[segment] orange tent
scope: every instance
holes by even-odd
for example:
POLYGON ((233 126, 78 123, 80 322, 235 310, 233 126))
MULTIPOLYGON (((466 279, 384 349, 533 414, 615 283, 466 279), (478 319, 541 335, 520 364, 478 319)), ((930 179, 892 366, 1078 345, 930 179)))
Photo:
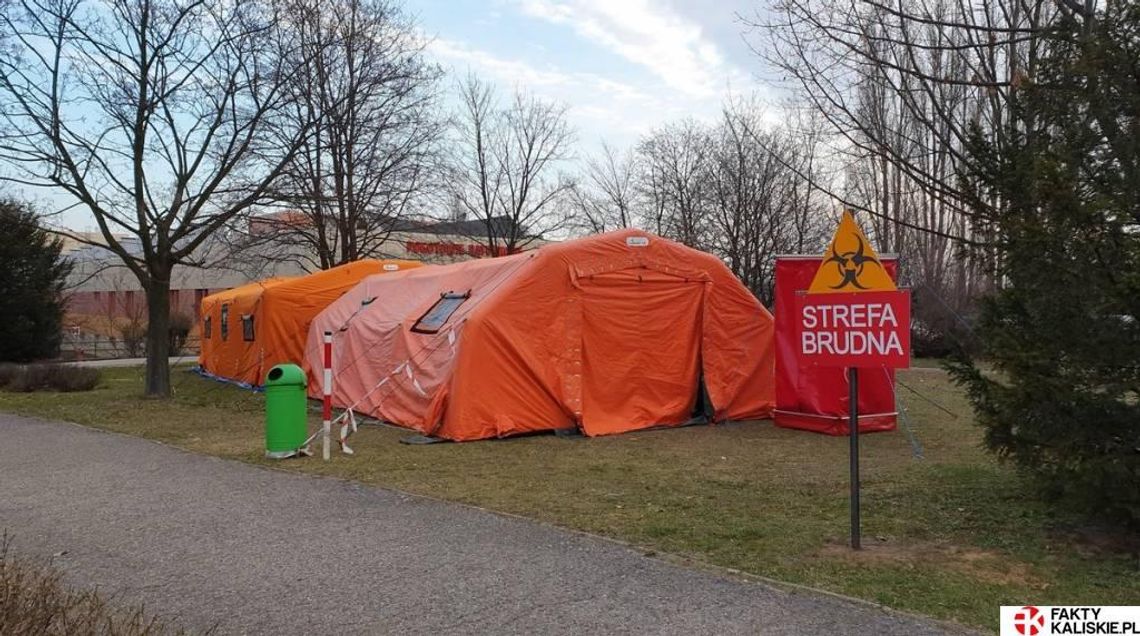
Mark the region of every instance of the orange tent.
POLYGON ((201 305, 200 326, 201 345, 199 364, 204 371, 219 377, 254 386, 261 385, 265 373, 274 365, 285 362, 302 363, 303 347, 311 320, 327 306, 367 276, 419 267, 420 263, 414 261, 366 259, 300 277, 268 279, 213 294, 204 298, 201 305))
MULTIPOLYGON (((590 436, 685 423, 705 412, 718 421, 768 417, 774 402, 773 317, 717 258, 639 230, 624 230, 543 247, 528 253, 369 277, 314 318, 305 351, 308 369, 321 369, 322 332, 334 332, 334 403, 431 436, 460 441, 577 427, 590 436)), ((311 396, 320 396, 320 373, 309 373, 311 396)))

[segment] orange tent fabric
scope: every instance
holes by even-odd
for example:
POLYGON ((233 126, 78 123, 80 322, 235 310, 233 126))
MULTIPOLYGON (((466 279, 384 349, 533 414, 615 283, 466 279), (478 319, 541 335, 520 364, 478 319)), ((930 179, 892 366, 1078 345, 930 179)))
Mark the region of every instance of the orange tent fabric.
POLYGON ((270 368, 284 362, 302 363, 303 351, 310 323, 319 312, 367 276, 419 267, 420 263, 414 261, 365 259, 304 276, 268 279, 210 295, 203 299, 199 324, 201 340, 199 364, 207 373, 257 387, 270 368))
MULTIPOLYGON (((462 441, 578 427, 589 436, 684 424, 693 417, 702 380, 715 421, 768 417, 774 404, 773 317, 717 258, 639 230, 625 230, 547 246, 521 254, 369 277, 314 318, 305 352, 309 371, 321 369, 322 333, 334 332, 334 403, 431 436, 462 441)), ((321 395, 320 373, 309 373, 311 396, 321 395)))

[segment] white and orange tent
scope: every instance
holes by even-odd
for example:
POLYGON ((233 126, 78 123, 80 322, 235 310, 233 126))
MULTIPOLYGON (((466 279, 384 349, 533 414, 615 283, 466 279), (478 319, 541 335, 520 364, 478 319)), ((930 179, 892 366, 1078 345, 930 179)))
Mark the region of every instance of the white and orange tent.
POLYGON ((623 230, 543 247, 518 255, 369 276, 313 319, 305 352, 312 396, 320 395, 321 346, 324 331, 333 332, 333 403, 430 436, 460 441, 575 428, 590 436, 685 424, 702 410, 717 421, 769 417, 774 403, 773 318, 718 258, 639 230, 623 230))
POLYGON ((303 276, 267 279, 213 294, 204 298, 201 305, 199 325, 201 342, 199 364, 202 370, 214 376, 252 386, 261 385, 268 370, 277 364, 288 362, 301 364, 310 321, 331 303, 366 277, 421 266, 417 261, 365 259, 303 276))

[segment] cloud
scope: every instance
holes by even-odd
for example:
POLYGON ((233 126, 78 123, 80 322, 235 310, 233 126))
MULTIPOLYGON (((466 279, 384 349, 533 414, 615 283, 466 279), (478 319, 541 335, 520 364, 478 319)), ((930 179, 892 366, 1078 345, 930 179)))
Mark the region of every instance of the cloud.
POLYGON ((525 87, 529 90, 563 87, 578 82, 572 74, 565 73, 554 68, 539 68, 525 61, 503 58, 456 41, 435 38, 428 46, 428 50, 443 62, 447 63, 460 70, 465 66, 488 75, 497 81, 525 87))
POLYGON ((435 39, 428 46, 428 50, 441 62, 453 68, 453 76, 457 77, 470 70, 504 87, 517 87, 543 98, 567 104, 570 121, 588 139, 599 135, 617 143, 630 143, 664 118, 682 115, 686 108, 682 100, 671 99, 669 95, 648 91, 636 85, 588 72, 566 71, 554 65, 538 66, 526 60, 505 58, 454 40, 435 39))
POLYGON ((646 69, 669 87, 693 98, 708 98, 721 94, 726 82, 739 80, 744 74, 726 61, 718 46, 704 34, 700 25, 679 15, 660 5, 652 6, 648 0, 518 0, 518 6, 525 15, 570 27, 580 36, 629 61, 646 69))
MULTIPOLYGON (((723 89, 697 95, 683 92, 650 78, 630 78, 567 69, 562 63, 573 64, 572 56, 557 63, 540 63, 529 57, 505 57, 459 40, 438 38, 428 42, 427 51, 450 70, 456 80, 469 70, 505 89, 520 88, 539 97, 567 105, 568 120, 578 132, 585 149, 594 148, 601 139, 619 147, 633 145, 644 134, 665 123, 690 118, 711 122, 718 117, 727 92, 723 89)), ((778 113, 766 113, 766 119, 772 115, 778 120, 778 113)))

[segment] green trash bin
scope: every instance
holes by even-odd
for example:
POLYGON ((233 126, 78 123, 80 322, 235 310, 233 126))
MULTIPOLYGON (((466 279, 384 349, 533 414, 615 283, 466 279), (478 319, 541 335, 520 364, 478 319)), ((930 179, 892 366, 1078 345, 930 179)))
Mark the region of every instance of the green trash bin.
POLYGON ((272 368, 267 375, 264 383, 266 410, 266 427, 265 432, 266 458, 281 459, 297 455, 307 436, 307 380, 304 371, 296 364, 280 364, 272 368))

